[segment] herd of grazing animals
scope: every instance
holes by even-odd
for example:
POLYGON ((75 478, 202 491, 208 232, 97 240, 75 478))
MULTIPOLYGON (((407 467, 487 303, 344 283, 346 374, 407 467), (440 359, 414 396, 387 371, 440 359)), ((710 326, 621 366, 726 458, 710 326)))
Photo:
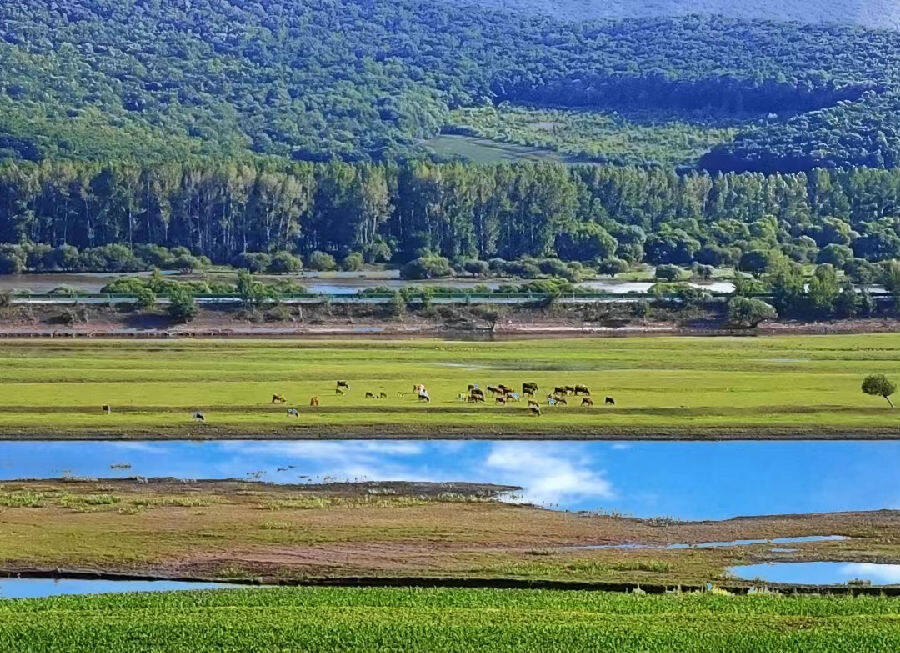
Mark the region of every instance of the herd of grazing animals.
MULTIPOLYGON (((522 396, 527 399, 527 409, 531 415, 541 416, 541 404, 535 399, 539 389, 538 383, 524 382, 520 393, 503 384, 487 386, 487 390, 491 395, 496 405, 519 402, 522 396)), ((579 384, 571 386, 556 386, 552 393, 546 395, 547 405, 556 407, 568 406, 567 396, 581 397, 581 407, 593 407, 594 403, 588 386, 579 384)), ((467 392, 458 394, 458 400, 470 403, 485 403, 485 392, 476 384, 468 384, 467 392)), ((420 402, 430 403, 430 394, 424 384, 416 383, 412 390, 420 402)), ((335 390, 337 395, 342 396, 351 390, 348 381, 337 381, 335 390)), ((365 392, 365 399, 387 399, 388 395, 382 390, 381 392, 365 392)), ((273 392, 271 404, 284 404, 288 401, 283 394, 273 392)), ((301 412, 296 408, 286 408, 287 417, 299 418, 301 412)), ((206 422, 204 412, 195 411, 192 416, 195 421, 206 422)), ((319 396, 312 396, 308 405, 314 409, 320 406, 319 396)), ((614 406, 616 401, 607 395, 603 404, 614 406)), ((103 404, 102 411, 106 414, 111 414, 111 405, 103 404)), ((400 392, 398 396, 403 397, 405 393, 400 392)))

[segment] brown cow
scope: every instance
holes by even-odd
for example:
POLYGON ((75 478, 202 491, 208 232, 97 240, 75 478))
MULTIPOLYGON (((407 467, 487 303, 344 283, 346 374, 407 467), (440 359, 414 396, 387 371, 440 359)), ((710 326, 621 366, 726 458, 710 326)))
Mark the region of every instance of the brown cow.
POLYGON ((539 416, 542 414, 539 406, 530 406, 530 411, 532 415, 539 416))
POLYGON ((282 394, 274 393, 272 396, 272 403, 286 403, 286 399, 285 398, 282 394))
POLYGON ((582 400, 582 407, 592 407, 595 405, 594 404, 593 400, 589 397, 584 397, 582 400))
POLYGON ((350 386, 348 382, 344 381, 337 381, 337 388, 343 388, 349 390, 350 386))
POLYGON ((310 400, 310 404, 309 402, 310 407, 318 407, 319 405, 319 397, 317 396, 313 396, 310 400))
POLYGON ((528 407, 531 408, 539 408, 540 406, 537 402, 530 400, 528 402, 528 407))
POLYGON ((506 403, 506 398, 502 396, 498 396, 500 397, 496 397, 495 402, 500 405, 505 405, 506 403))

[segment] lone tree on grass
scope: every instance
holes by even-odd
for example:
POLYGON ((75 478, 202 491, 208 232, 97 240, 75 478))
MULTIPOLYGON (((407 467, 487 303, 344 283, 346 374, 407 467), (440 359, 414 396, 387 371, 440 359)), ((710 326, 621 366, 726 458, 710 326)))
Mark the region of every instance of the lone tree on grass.
POLYGON ((893 409, 894 405, 889 397, 897 391, 897 385, 882 374, 873 374, 865 378, 862 384, 862 390, 865 394, 882 397, 888 401, 889 404, 893 409))

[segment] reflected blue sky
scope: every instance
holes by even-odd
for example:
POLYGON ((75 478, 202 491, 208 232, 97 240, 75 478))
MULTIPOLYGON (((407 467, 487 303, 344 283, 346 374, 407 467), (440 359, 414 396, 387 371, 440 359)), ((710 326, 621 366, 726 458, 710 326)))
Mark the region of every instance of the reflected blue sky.
POLYGON ((742 515, 900 508, 900 442, 643 442, 346 440, 317 441, 0 442, 0 479, 59 477, 68 474, 87 477, 170 476, 185 478, 251 478, 272 482, 383 480, 492 482, 523 486, 522 499, 550 507, 574 510, 605 510, 640 516, 667 516, 684 519, 718 519, 742 515), (130 468, 110 468, 127 463, 130 468))
POLYGON ((842 584, 852 580, 865 580, 874 585, 885 585, 900 584, 900 565, 893 564, 827 562, 802 562, 800 563, 768 563, 742 566, 731 568, 730 573, 736 577, 748 580, 760 579, 770 582, 804 584, 842 584))
POLYGON ((91 579, 0 579, 0 599, 25 598, 36 598, 59 595, 165 591, 210 589, 215 588, 236 587, 235 585, 208 583, 196 583, 173 581, 122 581, 91 579))

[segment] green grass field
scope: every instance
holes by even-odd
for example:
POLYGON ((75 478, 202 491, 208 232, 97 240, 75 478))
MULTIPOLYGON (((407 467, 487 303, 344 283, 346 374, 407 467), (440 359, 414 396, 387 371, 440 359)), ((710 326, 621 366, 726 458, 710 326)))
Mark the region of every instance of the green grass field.
POLYGON ((681 437, 900 436, 899 414, 882 399, 864 395, 859 388, 864 375, 878 371, 900 381, 900 334, 731 338, 546 339, 502 342, 273 340, 77 341, 55 339, 0 342, 0 433, 6 437, 169 436, 223 437, 244 435, 302 437, 367 435, 616 437, 639 436, 681 437), (540 398, 559 385, 588 384, 597 406, 583 409, 573 396, 567 408, 542 407, 542 416, 531 416, 524 402, 505 406, 459 402, 469 383, 520 387, 525 380, 540 384, 540 398), (299 419, 286 417, 285 406, 271 404, 272 393, 281 393, 301 411, 299 419), (412 391, 415 383, 425 383, 433 401, 420 403, 412 391), (350 382, 350 393, 337 397, 334 388, 338 379, 350 382), (194 410, 204 411, 206 423, 192 421, 194 410), (387 399, 366 399, 366 392, 387 394, 387 399), (312 396, 320 397, 319 409, 307 407, 312 396), (602 405, 606 395, 615 398, 615 408, 602 405), (100 410, 105 403, 113 408, 108 416, 100 410))
POLYGON ((527 590, 375 589, 284 588, 144 595, 59 598, 0 602, 0 650, 36 653, 165 651, 170 653, 306 651, 410 652, 540 652, 603 651, 619 653, 824 653, 835 652, 872 653, 900 651, 900 600, 883 598, 796 598, 768 596, 664 595, 660 596, 527 590))

